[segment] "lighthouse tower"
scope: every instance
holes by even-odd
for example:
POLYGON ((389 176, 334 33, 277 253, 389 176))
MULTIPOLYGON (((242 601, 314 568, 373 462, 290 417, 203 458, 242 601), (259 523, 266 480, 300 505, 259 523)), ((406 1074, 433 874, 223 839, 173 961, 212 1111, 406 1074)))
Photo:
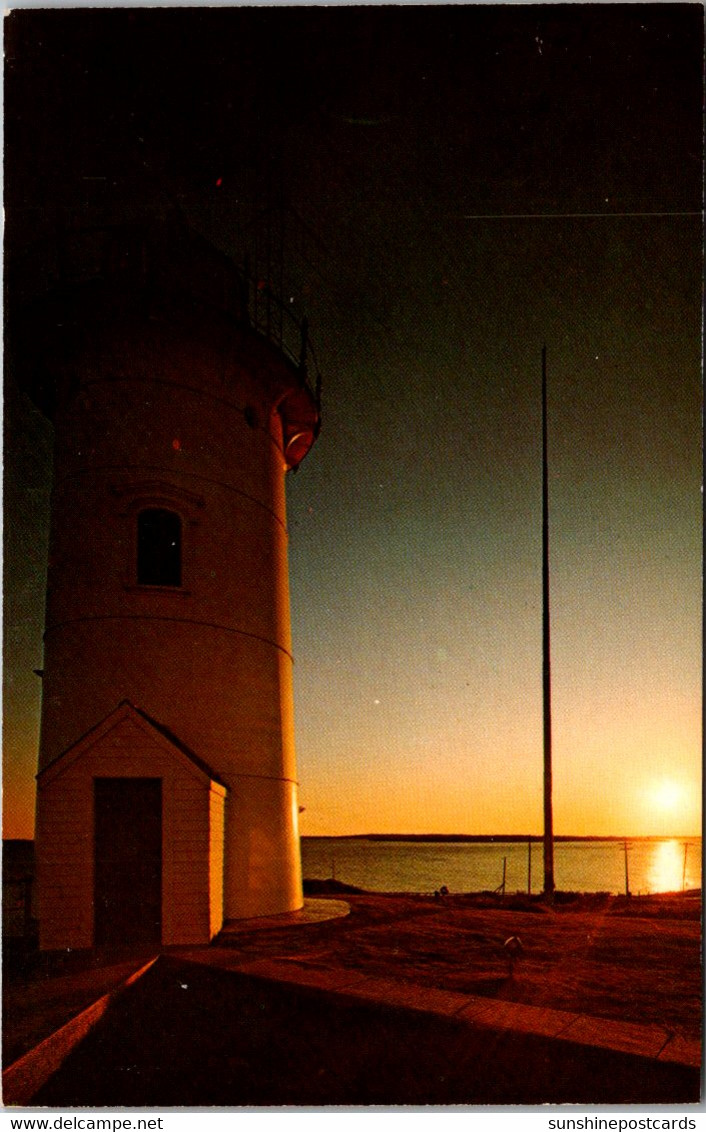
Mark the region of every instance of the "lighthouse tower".
POLYGON ((288 912, 302 905, 284 482, 312 446, 319 428, 318 396, 307 380, 305 331, 297 357, 249 323, 247 282, 221 254, 174 218, 80 234, 59 265, 56 287, 22 311, 21 362, 35 398, 55 422, 55 454, 46 617, 36 831, 40 938, 42 949, 85 948, 129 941, 168 944, 208 942, 227 920, 288 912))

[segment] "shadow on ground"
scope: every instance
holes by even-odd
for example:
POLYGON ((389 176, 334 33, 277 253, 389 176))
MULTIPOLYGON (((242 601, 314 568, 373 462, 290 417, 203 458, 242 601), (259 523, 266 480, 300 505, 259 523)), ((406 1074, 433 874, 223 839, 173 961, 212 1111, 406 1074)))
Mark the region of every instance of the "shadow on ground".
POLYGON ((588 1103, 685 1103, 698 1101, 699 1071, 609 1051, 554 1042, 535 1036, 473 1028, 459 1022, 380 1005, 354 1003, 339 996, 276 983, 164 957, 110 1007, 108 1013, 34 1097, 32 1104, 60 1107, 96 1107, 402 1105, 588 1103))

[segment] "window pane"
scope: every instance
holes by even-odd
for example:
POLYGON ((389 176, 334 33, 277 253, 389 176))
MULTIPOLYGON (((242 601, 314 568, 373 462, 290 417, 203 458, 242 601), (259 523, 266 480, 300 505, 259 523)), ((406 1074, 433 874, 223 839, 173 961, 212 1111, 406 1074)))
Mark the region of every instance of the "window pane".
POLYGON ((152 585, 181 586, 181 521, 179 516, 173 512, 162 509, 147 509, 138 514, 138 559, 137 578, 138 584, 152 585))

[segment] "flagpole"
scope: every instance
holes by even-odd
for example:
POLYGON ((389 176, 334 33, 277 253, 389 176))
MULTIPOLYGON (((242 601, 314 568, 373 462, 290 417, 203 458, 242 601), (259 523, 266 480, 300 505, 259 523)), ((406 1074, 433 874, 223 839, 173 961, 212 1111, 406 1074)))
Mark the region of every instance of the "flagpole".
POLYGON ((555 889, 553 851, 554 846, 552 792, 552 744, 551 699, 550 628, 549 580, 549 521, 548 476, 547 413, 547 383, 546 344, 542 348, 542 544, 543 562, 542 579, 543 601, 543 740, 544 762, 544 895, 552 900, 555 889))

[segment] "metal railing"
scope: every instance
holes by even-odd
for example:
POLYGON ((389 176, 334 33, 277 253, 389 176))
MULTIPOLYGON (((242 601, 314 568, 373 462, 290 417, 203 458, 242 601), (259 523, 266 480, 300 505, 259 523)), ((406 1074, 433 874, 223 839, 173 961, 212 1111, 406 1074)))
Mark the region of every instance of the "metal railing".
POLYGON ((316 408, 320 412, 322 378, 315 351, 310 338, 307 316, 298 317, 280 295, 276 294, 268 281, 252 273, 249 262, 246 258, 241 275, 242 284, 241 303, 250 328, 285 355, 298 371, 302 384, 308 388, 315 402, 316 408))
MULTIPOLYGON (((321 401, 321 373, 309 333, 308 318, 292 309, 293 299, 287 302, 283 270, 268 259, 253 266, 246 251, 240 264, 215 247, 180 218, 174 216, 164 225, 142 222, 131 225, 98 223, 63 229, 57 234, 52 255, 43 252, 44 289, 85 284, 94 280, 125 279, 135 288, 158 293, 190 294, 198 302, 220 309, 239 325, 245 325, 283 354, 296 370, 302 386, 308 390, 319 412, 321 401)), ((28 292, 33 288, 20 284, 19 293, 28 292)))

